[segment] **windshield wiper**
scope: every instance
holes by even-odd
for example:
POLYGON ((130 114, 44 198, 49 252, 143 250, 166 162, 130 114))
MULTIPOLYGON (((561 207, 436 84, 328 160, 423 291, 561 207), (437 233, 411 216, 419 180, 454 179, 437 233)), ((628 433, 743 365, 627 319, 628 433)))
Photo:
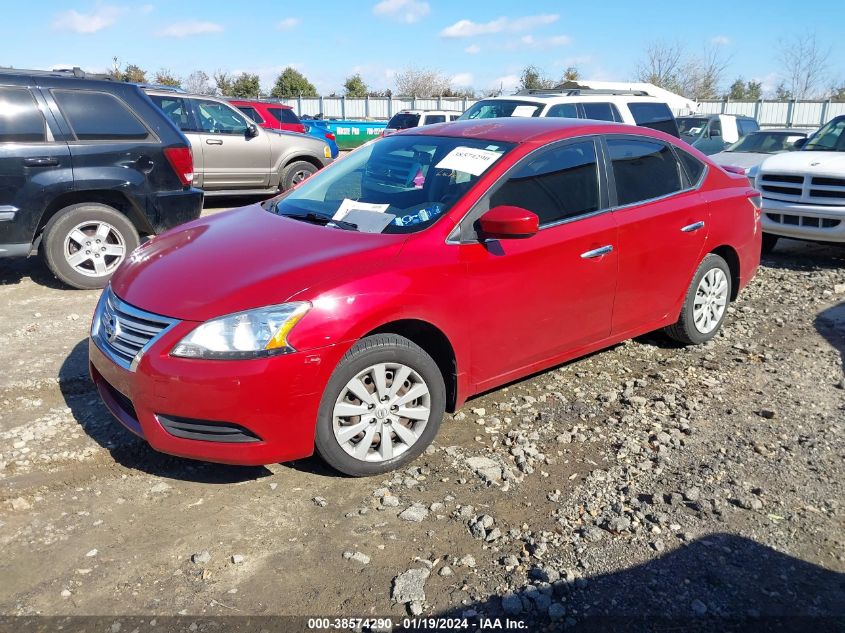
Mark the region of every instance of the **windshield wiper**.
POLYGON ((358 228, 357 224, 341 220, 336 220, 328 216, 311 212, 303 214, 286 214, 282 217, 286 217, 325 226, 329 224, 345 230, 357 230, 358 228))

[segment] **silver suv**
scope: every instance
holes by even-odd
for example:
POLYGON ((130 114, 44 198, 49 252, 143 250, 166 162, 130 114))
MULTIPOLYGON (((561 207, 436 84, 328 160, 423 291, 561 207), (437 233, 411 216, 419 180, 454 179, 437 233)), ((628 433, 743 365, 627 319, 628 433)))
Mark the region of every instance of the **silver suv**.
POLYGON ((262 129, 225 101, 212 96, 188 94, 170 90, 147 89, 147 94, 158 107, 175 122, 191 143, 195 171, 193 184, 205 191, 206 196, 240 194, 272 194, 289 189, 332 161, 330 148, 323 140, 303 134, 262 129))

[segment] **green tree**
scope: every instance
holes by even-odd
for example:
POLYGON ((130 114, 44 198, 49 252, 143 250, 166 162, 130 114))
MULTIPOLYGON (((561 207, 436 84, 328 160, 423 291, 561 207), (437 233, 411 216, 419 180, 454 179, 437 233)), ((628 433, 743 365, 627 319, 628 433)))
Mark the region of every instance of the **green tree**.
POLYGON ((580 78, 580 73, 576 67, 570 65, 564 72, 562 76, 562 82, 577 82, 580 78))
POLYGON ((776 87, 775 96, 777 100, 786 101, 793 99, 793 93, 786 86, 784 82, 782 82, 776 87))
POLYGON ((287 98, 299 96, 304 96, 309 97, 318 96, 315 86, 302 74, 292 67, 287 67, 279 75, 271 92, 271 96, 278 98, 287 98))
POLYGON ((344 83, 345 95, 348 97, 358 98, 368 96, 368 88, 366 84, 359 73, 357 73, 348 77, 347 78, 344 83))
POLYGON ((146 76, 146 72, 138 66, 134 64, 128 64, 125 68, 122 74, 122 80, 126 82, 139 83, 144 83, 147 81, 146 76))
POLYGON ((156 84, 175 87, 181 87, 181 80, 177 77, 168 69, 161 68, 155 75, 154 80, 156 84))
POLYGON ((214 80, 216 88, 215 90, 215 94, 223 96, 232 96, 233 78, 225 71, 219 70, 214 73, 214 80))
POLYGON ((261 93, 259 76, 256 74, 251 74, 243 71, 232 83, 231 88, 231 96, 242 98, 256 98, 260 97, 261 93))
POLYGON ((762 99, 762 82, 749 80, 746 86, 747 99, 755 101, 762 99))
POLYGON ((747 89, 746 84, 743 78, 739 77, 732 83, 726 96, 728 99, 737 101, 746 100, 747 98, 747 89))
POLYGON ((540 70, 535 66, 531 65, 524 68, 520 76, 519 90, 535 90, 552 88, 554 83, 542 75, 540 70))

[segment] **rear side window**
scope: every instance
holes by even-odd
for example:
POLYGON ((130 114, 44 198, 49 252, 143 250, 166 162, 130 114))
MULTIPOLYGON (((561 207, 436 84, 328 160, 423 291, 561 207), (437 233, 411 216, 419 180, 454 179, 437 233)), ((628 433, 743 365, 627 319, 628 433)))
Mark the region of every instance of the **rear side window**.
POLYGON ((419 114, 405 113, 398 113, 391 118, 386 127, 392 129, 396 129, 398 130, 416 127, 419 125, 420 116, 419 114))
POLYGON ((33 95, 26 88, 13 88, 1 87, 0 92, 0 143, 13 142, 27 143, 42 142, 46 141, 45 132, 45 121, 35 102, 33 95))
POLYGON ((101 92, 77 90, 54 90, 53 95, 78 140, 88 141, 101 140, 127 141, 147 139, 150 135, 147 129, 122 101, 112 95, 101 92))
POLYGON ((541 226, 593 212, 599 210, 599 182, 595 144, 591 141, 583 141, 548 150, 517 169, 491 197, 490 206, 513 205, 527 209, 538 215, 541 226))
POLYGON ((737 119, 738 130, 740 136, 744 136, 759 130, 759 126, 755 120, 747 119, 737 119))
POLYGON ((613 121, 622 121, 614 105, 610 103, 582 103, 581 105, 583 109, 585 118, 594 120, 613 121))
POLYGON ((428 115, 425 120, 425 124, 427 125, 429 124, 442 123, 446 122, 446 115, 428 115))
POLYGON ((253 121, 257 123, 262 123, 265 121, 263 119, 255 108, 250 106, 244 106, 238 105, 237 108, 246 115, 253 121))
POLYGON ((550 108, 546 116, 548 117, 569 118, 579 118, 577 106, 573 103, 556 104, 550 108))
POLYGON ((670 147, 661 142, 641 139, 611 138, 607 142, 615 180, 618 205, 626 205, 661 197, 683 190, 680 165, 670 147))
POLYGON ((630 110, 636 124, 637 125, 658 130, 671 135, 678 137, 679 133, 678 128, 673 115, 667 104, 663 103, 636 102, 627 104, 630 110))
POLYGON ((705 165, 690 154, 676 147, 675 150, 678 156, 686 174, 688 183, 692 186, 695 186, 701 178, 705 170, 705 165))
POLYGON ((197 131, 188 110, 187 102, 184 98, 176 96, 148 95, 155 105, 157 105, 179 128, 183 132, 197 131))
POLYGON ((293 110, 288 108, 268 108, 268 111, 279 121, 286 124, 301 124, 300 120, 293 110))

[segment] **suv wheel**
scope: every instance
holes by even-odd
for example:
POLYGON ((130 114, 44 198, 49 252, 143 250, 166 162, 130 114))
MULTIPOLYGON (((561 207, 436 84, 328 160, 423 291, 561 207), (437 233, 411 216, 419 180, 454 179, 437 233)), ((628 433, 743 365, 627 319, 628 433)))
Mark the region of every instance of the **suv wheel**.
POLYGON ((296 161, 284 167, 280 179, 280 187, 282 191, 286 191, 308 178, 312 175, 317 172, 317 167, 311 163, 304 161, 296 161))
POLYGON ((112 207, 97 203, 83 203, 65 207, 53 216, 44 229, 42 243, 42 254, 46 264, 57 278, 68 285, 80 289, 92 289, 104 287, 116 269, 139 244, 138 232, 128 218, 112 207))

